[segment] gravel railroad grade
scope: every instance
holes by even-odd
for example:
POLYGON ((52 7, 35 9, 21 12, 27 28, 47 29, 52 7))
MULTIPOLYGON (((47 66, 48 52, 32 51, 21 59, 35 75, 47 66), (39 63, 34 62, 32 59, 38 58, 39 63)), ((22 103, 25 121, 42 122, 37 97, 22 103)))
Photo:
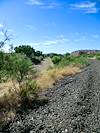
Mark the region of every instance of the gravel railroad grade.
POLYGON ((66 77, 57 83, 54 88, 48 89, 44 94, 48 99, 48 103, 43 106, 33 109, 29 109, 28 112, 22 115, 17 117, 10 123, 8 127, 7 126, 2 129, 2 133, 6 131, 9 133, 100 133, 100 61, 93 60, 95 61, 91 61, 91 65, 86 68, 80 73, 73 76, 66 77))

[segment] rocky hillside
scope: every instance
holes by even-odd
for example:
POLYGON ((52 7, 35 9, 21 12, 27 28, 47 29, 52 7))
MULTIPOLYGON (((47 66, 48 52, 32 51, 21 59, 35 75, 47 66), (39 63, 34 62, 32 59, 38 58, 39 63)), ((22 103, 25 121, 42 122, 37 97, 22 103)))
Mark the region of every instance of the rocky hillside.
POLYGON ((99 53, 100 51, 100 50, 77 50, 79 51, 75 51, 70 54, 77 56, 78 56, 82 54, 92 54, 99 53))

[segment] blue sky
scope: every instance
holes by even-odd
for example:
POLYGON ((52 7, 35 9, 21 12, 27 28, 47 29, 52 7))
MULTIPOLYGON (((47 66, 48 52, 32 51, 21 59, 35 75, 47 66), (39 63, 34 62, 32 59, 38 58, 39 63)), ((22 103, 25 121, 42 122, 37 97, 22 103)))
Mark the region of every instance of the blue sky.
MULTIPOLYGON (((46 53, 54 52, 61 53, 71 52, 75 50, 82 49, 100 49, 100 1, 98 0, 0 0, 0 29, 4 28, 5 26, 8 30, 9 34, 12 34, 12 38, 11 42, 16 46, 21 45, 30 45, 36 49, 36 50, 40 50, 46 53)), ((0 31, 0 38, 2 38, 2 34, 0 31)), ((8 49, 7 45, 6 47, 5 46, 6 50, 8 49)))

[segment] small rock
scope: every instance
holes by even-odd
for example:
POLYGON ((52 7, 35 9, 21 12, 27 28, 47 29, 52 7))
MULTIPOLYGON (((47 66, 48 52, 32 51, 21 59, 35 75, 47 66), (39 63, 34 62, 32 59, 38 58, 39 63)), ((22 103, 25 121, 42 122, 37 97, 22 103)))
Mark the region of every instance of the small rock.
POLYGON ((17 125, 20 125, 21 124, 18 120, 17 123, 17 125))
POLYGON ((65 129, 65 133, 69 132, 68 131, 68 129, 65 129))
POLYGON ((30 131, 29 133, 36 133, 34 131, 30 131))
POLYGON ((34 121, 32 120, 34 120, 33 116, 30 120, 34 121))

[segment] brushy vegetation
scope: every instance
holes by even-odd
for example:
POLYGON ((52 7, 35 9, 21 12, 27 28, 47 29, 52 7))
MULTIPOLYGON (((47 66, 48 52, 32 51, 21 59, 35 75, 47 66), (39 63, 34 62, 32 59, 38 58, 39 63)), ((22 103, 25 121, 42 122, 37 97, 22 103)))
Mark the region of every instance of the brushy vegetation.
POLYGON ((52 58, 53 63, 58 67, 64 67, 70 65, 82 67, 88 65, 88 61, 86 56, 82 55, 78 56, 74 56, 69 54, 65 54, 62 58, 60 57, 58 55, 58 58, 57 57, 57 55, 55 59, 55 56, 53 57, 52 58), (60 59, 59 62, 57 59, 61 58, 60 59))
POLYGON ((17 47, 14 50, 16 51, 13 51, 12 46, 12 44, 10 48, 9 53, 5 53, 2 49, 5 44, 9 39, 5 31, 5 36, 4 40, 0 42, 0 82, 12 82, 11 87, 9 90, 4 96, 0 97, 0 116, 1 120, 0 121, 0 125, 6 121, 12 119, 14 119, 15 116, 17 111, 23 107, 31 106, 33 101, 37 99, 38 97, 38 93, 40 90, 49 88, 53 86, 57 80, 61 79, 62 78, 67 75, 72 75, 76 73, 81 71, 80 68, 89 65, 88 60, 89 59, 96 59, 94 58, 100 59, 100 53, 94 54, 83 54, 79 56, 74 56, 67 53, 64 55, 52 53, 53 54, 43 55, 41 51, 36 51, 30 46, 24 46, 24 45, 17 47), (34 63, 36 66, 36 64, 41 63, 41 62, 44 58, 45 57, 51 57, 52 61, 55 65, 55 67, 38 74, 36 78, 36 71, 34 67, 34 63))
POLYGON ((2 97, 0 97, 0 125, 4 124, 6 120, 11 121, 9 120, 14 119, 15 115, 16 115, 16 111, 17 111, 23 107, 23 108, 26 107, 30 107, 33 101, 36 100, 37 96, 37 91, 39 88, 36 82, 37 81, 29 80, 25 82, 26 83, 21 84, 19 88, 16 88, 9 90, 9 92, 2 97))
POLYGON ((17 53, 19 54, 15 53, 5 53, 1 51, 0 54, 0 82, 1 82, 8 78, 18 80, 16 81, 21 82, 30 75, 31 72, 31 75, 33 71, 33 73, 35 72, 32 61, 25 55, 23 53, 21 54, 17 53))
POLYGON ((36 50, 31 47, 32 46, 26 45, 21 45, 23 46, 19 46, 14 48, 16 54, 17 53, 22 53, 20 54, 24 53, 29 59, 30 57, 30 59, 34 64, 38 64, 41 63, 41 62, 44 58, 44 54, 40 51, 34 51, 36 50))
POLYGON ((52 61, 54 64, 58 64, 62 59, 62 57, 60 56, 54 56, 52 57, 52 61))
POLYGON ((72 56, 65 56, 61 61, 59 64, 59 67, 63 67, 67 65, 71 65, 76 66, 83 67, 88 65, 88 61, 87 58, 86 58, 83 56, 77 56, 77 57, 70 55, 72 56))
MULTIPOLYGON (((0 82, 8 82, 8 81, 13 83, 11 87, 4 96, 0 96, 0 124, 1 126, 3 122, 10 117, 12 117, 11 115, 13 114, 13 118, 17 110, 23 106, 30 105, 37 97, 37 91, 39 88, 36 82, 32 80, 35 74, 34 63, 35 65, 33 58, 40 58, 40 63, 42 59, 41 55, 43 54, 39 51, 35 52, 30 46, 24 46, 15 48, 15 52, 14 50, 13 52, 12 45, 9 46, 11 46, 9 51, 10 51, 9 53, 5 53, 2 48, 9 39, 5 30, 4 39, 4 40, 0 42, 0 82)), ((36 62, 36 59, 35 60, 36 62)))

